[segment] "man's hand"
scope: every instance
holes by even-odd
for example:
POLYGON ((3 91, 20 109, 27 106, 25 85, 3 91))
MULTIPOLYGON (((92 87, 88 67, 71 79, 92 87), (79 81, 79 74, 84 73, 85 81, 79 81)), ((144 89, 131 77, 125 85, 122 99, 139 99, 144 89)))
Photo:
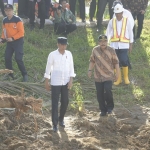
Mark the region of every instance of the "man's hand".
POLYGON ((91 78, 92 74, 92 70, 88 70, 88 77, 91 78))
POLYGON ((131 53, 132 49, 132 43, 130 43, 129 49, 129 53, 131 53))
POLYGON ((132 47, 129 47, 129 53, 131 53, 132 49, 132 47))
POLYGON ((115 82, 118 80, 119 76, 116 72, 115 77, 115 82))
POLYGON ((72 79, 70 79, 70 81, 68 83, 68 89, 71 89, 73 84, 72 81, 72 79))
POLYGON ((141 14, 145 14, 145 10, 141 10, 140 12, 141 14))
POLYGON ((45 89, 48 91, 50 91, 51 88, 50 87, 49 80, 47 79, 45 79, 45 89))
POLYGON ((8 42, 12 42, 13 40, 13 38, 8 38, 6 39, 8 42))

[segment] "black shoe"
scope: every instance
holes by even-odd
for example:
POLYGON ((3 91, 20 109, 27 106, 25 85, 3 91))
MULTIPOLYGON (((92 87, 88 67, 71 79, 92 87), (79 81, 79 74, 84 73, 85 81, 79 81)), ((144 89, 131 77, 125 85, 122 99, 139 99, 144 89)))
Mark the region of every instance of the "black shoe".
POLYGON ((101 111, 100 116, 106 116, 106 112, 102 112, 101 111))
POLYGON ((53 131, 56 132, 58 131, 58 127, 55 125, 53 125, 53 131))
POLYGON ((88 20, 91 22, 93 22, 93 19, 88 20))
POLYGON ((27 74, 23 76, 23 82, 27 82, 28 80, 28 75, 27 74))
POLYGON ((5 74, 3 78, 3 80, 9 80, 11 78, 13 81, 14 79, 13 73, 8 73, 10 74, 5 74))
POLYGON ((64 128, 65 128, 65 126, 64 121, 59 121, 59 125, 64 128))
POLYGON ((112 114, 112 110, 108 110, 107 112, 108 114, 112 114))
POLYGON ((82 22, 85 23, 87 21, 84 19, 82 19, 82 22))
POLYGON ((11 77, 7 74, 6 73, 3 77, 3 80, 9 80, 9 77, 11 77))

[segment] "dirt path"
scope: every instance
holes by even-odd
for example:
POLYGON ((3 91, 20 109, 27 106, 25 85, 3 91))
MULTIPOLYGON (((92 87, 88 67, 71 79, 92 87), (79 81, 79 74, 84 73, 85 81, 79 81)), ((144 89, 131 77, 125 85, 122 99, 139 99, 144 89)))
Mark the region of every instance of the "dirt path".
POLYGON ((150 150, 150 108, 142 107, 138 105, 133 106, 128 109, 124 108, 118 102, 115 106, 114 113, 109 116, 100 118, 98 110, 95 106, 86 106, 85 113, 81 116, 75 115, 74 111, 68 111, 66 115, 65 120, 66 128, 64 129, 60 127, 58 133, 54 133, 52 130, 51 123, 50 112, 46 110, 44 112, 44 116, 36 115, 38 126, 38 131, 36 135, 34 131, 35 127, 34 122, 34 118, 32 113, 24 114, 19 122, 15 121, 13 111, 4 110, 0 110, 0 150, 150 150))

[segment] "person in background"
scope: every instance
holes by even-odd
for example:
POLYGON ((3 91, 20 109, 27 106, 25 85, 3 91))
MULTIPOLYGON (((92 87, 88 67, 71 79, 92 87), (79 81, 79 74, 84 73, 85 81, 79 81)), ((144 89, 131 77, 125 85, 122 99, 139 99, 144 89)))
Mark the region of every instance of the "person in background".
POLYGON ((91 78, 93 67, 94 69, 94 75, 95 83, 97 94, 97 100, 99 104, 99 108, 101 112, 100 115, 101 116, 106 116, 107 114, 111 114, 114 107, 113 97, 112 90, 112 83, 113 81, 118 79, 119 73, 119 61, 114 49, 108 46, 108 42, 107 37, 106 35, 101 35, 98 37, 99 43, 99 45, 93 48, 92 53, 90 58, 90 62, 88 72, 88 77, 91 78), (116 70, 116 74, 114 74, 114 67, 116 70))
MULTIPOLYGON (((79 4, 80 17, 83 23, 84 21, 85 23, 85 0, 78 0, 79 4)), ((69 0, 70 8, 71 12, 75 15, 76 1, 77 0, 69 0)))
POLYGON ((39 11, 38 16, 40 19, 40 24, 39 29, 43 29, 45 24, 45 13, 46 15, 45 8, 45 0, 28 0, 29 4, 29 16, 30 30, 33 30, 35 26, 34 24, 35 16, 35 5, 37 1, 38 5, 38 13, 39 11))
POLYGON ((18 16, 21 18, 28 19, 28 1, 26 0, 18 0, 18 16))
POLYGON ((67 4, 66 0, 62 0, 61 3, 62 7, 58 8, 54 11, 54 30, 56 34, 63 34, 65 36, 70 33, 77 29, 76 23, 76 19, 72 12, 67 8, 66 7, 66 2, 67 4))
POLYGON ((51 0, 45 0, 45 19, 49 19, 50 15, 50 8, 51 0))
POLYGON ((96 8, 96 0, 91 0, 90 2, 89 15, 89 21, 92 22, 93 22, 93 18, 95 14, 96 8))
POLYGON ((123 0, 124 2, 124 7, 130 11, 131 11, 132 14, 135 21, 137 19, 138 26, 137 30, 137 34, 136 34, 135 30, 135 26, 133 30, 134 34, 134 38, 135 40, 140 38, 141 33, 143 28, 144 14, 145 14, 148 3, 148 0, 123 0))
POLYGON ((3 16, 5 17, 6 16, 4 10, 4 4, 3 0, 0 0, 0 8, 3 16))
POLYGON ((57 45, 58 49, 50 53, 47 60, 47 63, 44 78, 45 76, 45 86, 46 90, 50 91, 51 88, 52 106, 52 117, 53 131, 56 132, 58 131, 58 122, 60 126, 64 128, 65 127, 64 118, 68 105, 69 101, 68 94, 68 90, 72 87, 73 83, 73 77, 77 76, 76 75, 74 72, 74 66, 73 59, 72 55, 70 51, 66 50, 67 46, 67 38, 63 37, 58 37, 57 41, 57 45), (59 114, 58 116, 58 104, 60 95, 61 95, 61 99, 60 100, 61 104, 59 114), (49 82, 49 78, 50 80, 50 85, 49 82))
MULTIPOLYGON (((12 57, 14 52, 15 54, 15 59, 17 63, 18 67, 22 74, 23 78, 23 82, 27 82, 28 80, 27 72, 24 65, 23 60, 23 55, 24 33, 24 28, 22 20, 17 16, 13 15, 14 14, 13 7, 12 5, 8 4, 4 6, 5 13, 7 17, 6 17, 3 19, 2 34, 0 41, 1 44, 5 42, 7 42, 5 53, 5 65, 6 69, 13 70, 12 65, 12 57)), ((14 79, 14 75, 12 73, 8 75, 13 79, 14 79)))
MULTIPOLYGON (((128 52, 132 52, 133 34, 133 29, 131 23, 131 21, 127 18, 123 16, 124 9, 122 5, 121 4, 117 4, 114 8, 114 12, 116 17, 111 19, 109 22, 107 27, 106 34, 110 42, 110 46, 114 48, 116 50, 116 54, 117 54, 119 60, 119 64, 123 71, 124 79, 124 83, 128 85, 130 82, 128 76, 128 68, 130 64, 129 65, 128 52)), ((117 81, 113 83, 116 85, 119 85, 122 81, 122 79, 121 70, 119 73, 119 77, 117 81)))
POLYGON ((114 13, 113 12, 112 6, 114 1, 116 0, 99 0, 98 3, 98 8, 97 23, 97 32, 99 32, 100 31, 103 19, 103 17, 106 5, 108 4, 109 9, 109 13, 110 19, 112 18, 114 13))

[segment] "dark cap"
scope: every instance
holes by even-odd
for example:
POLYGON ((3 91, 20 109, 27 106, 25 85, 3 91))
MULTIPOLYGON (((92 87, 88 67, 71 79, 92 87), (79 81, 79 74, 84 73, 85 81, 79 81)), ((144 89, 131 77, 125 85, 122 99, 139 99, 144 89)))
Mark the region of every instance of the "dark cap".
POLYGON ((58 43, 63 45, 67 45, 68 44, 67 39, 66 37, 58 37, 57 40, 58 43))
POLYGON ((100 40, 107 40, 107 36, 105 35, 101 35, 97 38, 100 40))
POLYGON ((9 4, 6 4, 4 7, 4 9, 13 9, 13 6, 9 4))
POLYGON ((112 9, 114 9, 114 7, 118 4, 123 5, 121 2, 116 0, 116 1, 113 2, 112 9))

